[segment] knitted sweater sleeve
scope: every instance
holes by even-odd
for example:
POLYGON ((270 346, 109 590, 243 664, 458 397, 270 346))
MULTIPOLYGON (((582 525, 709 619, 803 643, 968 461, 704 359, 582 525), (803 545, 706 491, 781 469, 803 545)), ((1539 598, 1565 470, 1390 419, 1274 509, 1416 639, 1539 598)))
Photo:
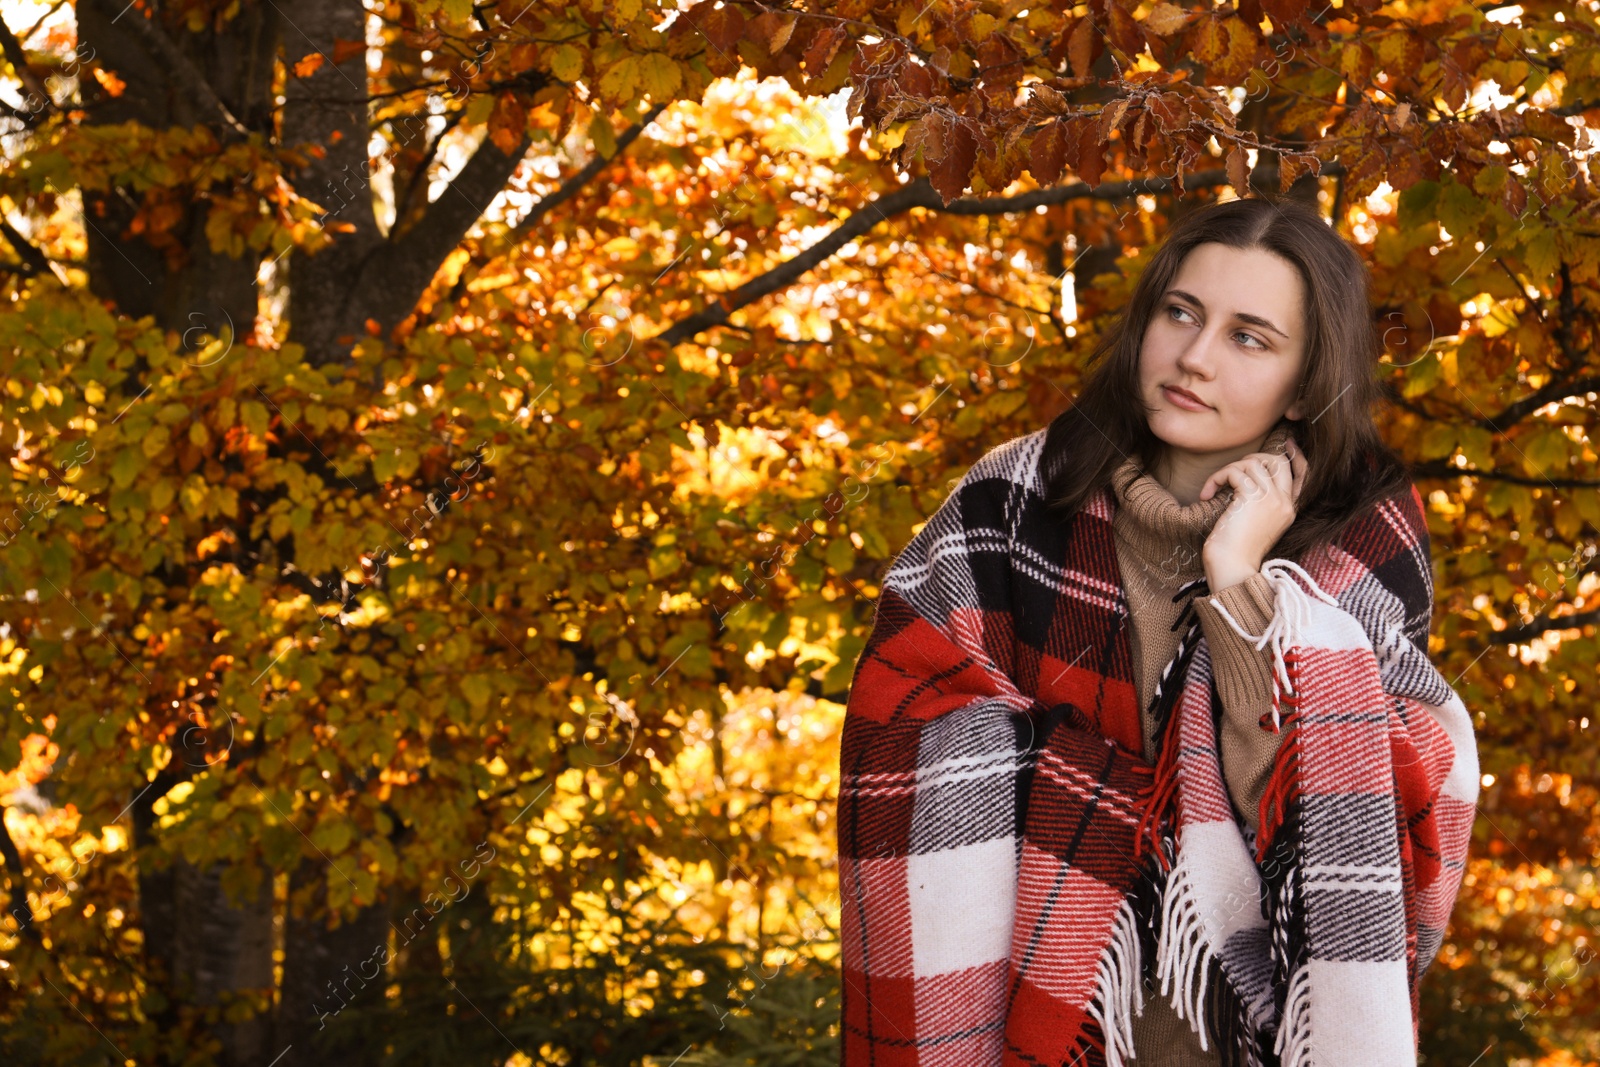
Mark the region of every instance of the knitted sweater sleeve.
MULTIPOLYGON (((1258 718, 1272 707, 1273 675, 1270 649, 1258 649, 1226 623, 1208 597, 1198 597, 1195 603, 1213 665, 1213 672, 1223 707, 1218 739, 1223 776, 1232 799, 1252 831, 1258 828, 1258 806, 1270 776, 1282 734, 1261 727, 1258 718)), ((1251 633, 1262 633, 1274 614, 1274 592, 1266 577, 1259 572, 1213 595, 1244 628, 1251 633)))

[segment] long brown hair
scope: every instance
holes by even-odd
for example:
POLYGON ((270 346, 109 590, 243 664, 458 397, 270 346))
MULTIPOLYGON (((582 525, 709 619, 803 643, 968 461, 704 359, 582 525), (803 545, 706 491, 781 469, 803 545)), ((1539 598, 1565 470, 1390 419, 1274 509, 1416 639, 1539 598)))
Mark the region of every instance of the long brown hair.
POLYGON ((1041 458, 1048 507, 1069 516, 1106 486, 1125 457, 1135 457, 1143 470, 1152 470, 1165 445, 1150 431, 1139 389, 1139 354, 1145 331, 1190 250, 1209 241, 1242 250, 1259 249, 1277 255, 1295 267, 1303 284, 1307 341, 1304 384, 1300 393, 1305 419, 1287 420, 1308 464, 1295 521, 1268 554, 1301 560, 1314 547, 1335 541, 1346 523, 1376 502, 1410 487, 1411 473, 1403 460, 1380 439, 1371 410, 1384 399, 1375 374, 1380 347, 1368 292, 1368 270, 1358 255, 1314 210, 1296 201, 1249 198, 1205 205, 1177 221, 1138 278, 1126 307, 1103 335, 1088 359, 1089 371, 1077 400, 1050 423, 1041 458))

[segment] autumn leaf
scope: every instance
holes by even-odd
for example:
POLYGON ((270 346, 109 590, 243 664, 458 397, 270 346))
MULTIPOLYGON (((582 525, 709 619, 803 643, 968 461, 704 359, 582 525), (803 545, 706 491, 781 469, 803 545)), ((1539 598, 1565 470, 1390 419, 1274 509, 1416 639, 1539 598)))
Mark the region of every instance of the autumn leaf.
MULTIPOLYGON (((801 8, 710 0, 418 0, 352 29, 310 4, 287 21, 156 4, 194 71, 152 61, 135 34, 94 35, 92 59, 61 32, 27 39, 28 71, 80 75, 84 99, 14 124, 0 186, 16 239, 0 238, 0 418, 12 477, 0 482, 0 668, 13 695, 0 713, 5 821, 37 941, 10 911, 0 941, 16 996, 0 1005, 7 1045, 83 1061, 109 1037, 130 1060, 224 1067, 259 1033, 315 1034, 329 988, 354 1001, 324 1018, 336 1045, 422 1050, 437 1042, 440 960, 492 991, 506 1034, 538 1032, 543 1060, 617 1067, 703 1042, 705 1007, 747 1009, 750 975, 717 946, 752 930, 795 948, 810 993, 770 971, 758 979, 756 1038, 838 1027, 831 916, 839 721, 887 564, 988 446, 1049 425, 1071 402, 1154 249, 1185 211, 1243 191, 1250 150, 1277 161, 1280 192, 1301 183, 1368 272, 1382 437, 1407 463, 1429 523, 1433 605, 1426 650, 1474 711, 1485 793, 1462 893, 1422 996, 1418 1052, 1430 1062, 1591 1063, 1600 986, 1565 977, 1597 938, 1591 864, 1600 800, 1592 546, 1600 524, 1586 358, 1600 255, 1591 233, 1600 160, 1579 153, 1600 28, 1573 6, 1412 4, 1078 5, 821 0, 801 8), (341 987, 363 941, 430 900, 447 908, 363 990, 341 987), (272 93, 271 56, 328 93, 272 93), (367 107, 328 113, 349 89, 324 63, 359 72, 367 107), (958 211, 904 207, 918 172, 958 211), (620 1004, 647 1005, 649 1027, 593 1029, 620 1004), (515 171, 499 154, 528 137, 538 145, 515 171), (196 91, 206 79, 244 133, 196 91)), ((729 1026, 714 1042, 727 1061, 794 1058, 729 1026)), ((504 1058, 493 1027, 453 1031, 464 1061, 504 1058)), ((277 1067, 314 1062, 299 1038, 277 1067)))
POLYGON ((1189 13, 1181 8, 1167 2, 1158 2, 1152 8, 1142 23, 1149 31, 1161 36, 1168 36, 1181 30, 1188 23, 1189 13))
POLYGON ((1090 76, 1093 59, 1099 48, 1100 41, 1094 25, 1092 15, 1086 15, 1076 21, 1069 37, 1068 52, 1073 74, 1080 78, 1086 78, 1090 76))
POLYGON ((1030 150, 1030 169, 1039 184, 1046 186, 1054 184, 1060 176, 1065 158, 1065 143, 1066 125, 1058 120, 1047 124, 1034 136, 1030 150))
POLYGON ((624 57, 607 69, 600 79, 599 87, 601 94, 611 101, 621 103, 633 97, 639 80, 641 57, 631 56, 624 57))
POLYGON ((551 52, 550 69, 553 76, 565 82, 573 82, 582 75, 584 62, 583 55, 574 45, 562 44, 551 52))
POLYGON ((929 177, 935 189, 946 203, 958 198, 965 189, 975 161, 976 140, 968 121, 960 117, 938 116, 938 128, 942 135, 941 154, 932 160, 929 169, 929 177))
POLYGON ((342 65, 348 60, 359 55, 365 55, 368 46, 364 40, 352 40, 335 38, 333 43, 331 61, 336 66, 342 65))
POLYGON ((640 90, 654 102, 669 102, 682 84, 682 75, 678 64, 670 57, 661 53, 650 53, 640 58, 639 64, 640 90))

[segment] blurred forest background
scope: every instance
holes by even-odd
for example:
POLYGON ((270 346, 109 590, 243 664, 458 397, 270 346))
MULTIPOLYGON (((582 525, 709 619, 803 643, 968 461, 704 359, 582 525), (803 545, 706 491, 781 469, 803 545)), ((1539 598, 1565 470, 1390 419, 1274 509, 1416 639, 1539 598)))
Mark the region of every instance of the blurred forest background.
POLYGON ((983 450, 1044 425, 1070 401, 1088 351, 1174 216, 1216 197, 1283 194, 1313 202, 1371 263, 1391 440, 1415 466, 1435 539, 1435 659, 1475 712, 1486 787, 1454 925, 1424 989, 1426 1062, 1559 1066, 1600 1063, 1597 850, 1600 471, 1596 437, 1598 4, 1244 0, 1197 4, 1111 0, 580 0, 6 0, 0 90, 0 453, 0 786, 6 915, 0 919, 0 1059, 14 1065, 836 1064, 838 900, 831 853, 841 705, 886 564, 983 450))

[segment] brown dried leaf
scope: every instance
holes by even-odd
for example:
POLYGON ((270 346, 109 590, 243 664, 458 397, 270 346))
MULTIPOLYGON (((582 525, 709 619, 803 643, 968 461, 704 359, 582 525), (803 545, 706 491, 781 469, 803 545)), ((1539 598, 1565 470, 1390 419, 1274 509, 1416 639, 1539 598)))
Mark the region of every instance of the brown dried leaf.
POLYGON ((1063 94, 1048 86, 1038 83, 1028 86, 1032 91, 1034 101, 1045 112, 1058 115, 1068 113, 1072 107, 1063 94))
POLYGON ((1035 179, 1042 186, 1054 185, 1060 177, 1065 161, 1065 142, 1067 130, 1063 122, 1055 121, 1048 124, 1035 135, 1030 147, 1029 168, 1035 179))
POLYGON ((1097 50, 1098 39, 1091 16, 1083 18, 1074 26, 1069 41, 1068 54, 1074 75, 1083 78, 1090 77, 1093 60, 1097 50))
POLYGON ((1320 163, 1313 154, 1287 153, 1280 156, 1279 167, 1279 193, 1287 192, 1293 183, 1304 174, 1312 172, 1320 173, 1320 163))
POLYGON ((1100 117, 1102 140, 1107 140, 1116 129, 1120 126, 1129 106, 1130 100, 1126 96, 1103 108, 1100 117))
POLYGON ((1249 170, 1247 154, 1243 148, 1234 144, 1228 151, 1226 159, 1226 167, 1230 184, 1241 198, 1249 195, 1249 170))
POLYGON ((1104 160, 1103 139, 1098 121, 1090 119, 1078 123, 1077 151, 1075 154, 1077 171, 1081 179, 1092 187, 1098 186, 1104 171, 1104 160))
POLYGON ((973 169, 976 153, 976 140, 967 122, 959 118, 948 120, 944 133, 945 151, 942 159, 928 170, 930 181, 943 202, 947 204, 959 197, 967 188, 973 169))

